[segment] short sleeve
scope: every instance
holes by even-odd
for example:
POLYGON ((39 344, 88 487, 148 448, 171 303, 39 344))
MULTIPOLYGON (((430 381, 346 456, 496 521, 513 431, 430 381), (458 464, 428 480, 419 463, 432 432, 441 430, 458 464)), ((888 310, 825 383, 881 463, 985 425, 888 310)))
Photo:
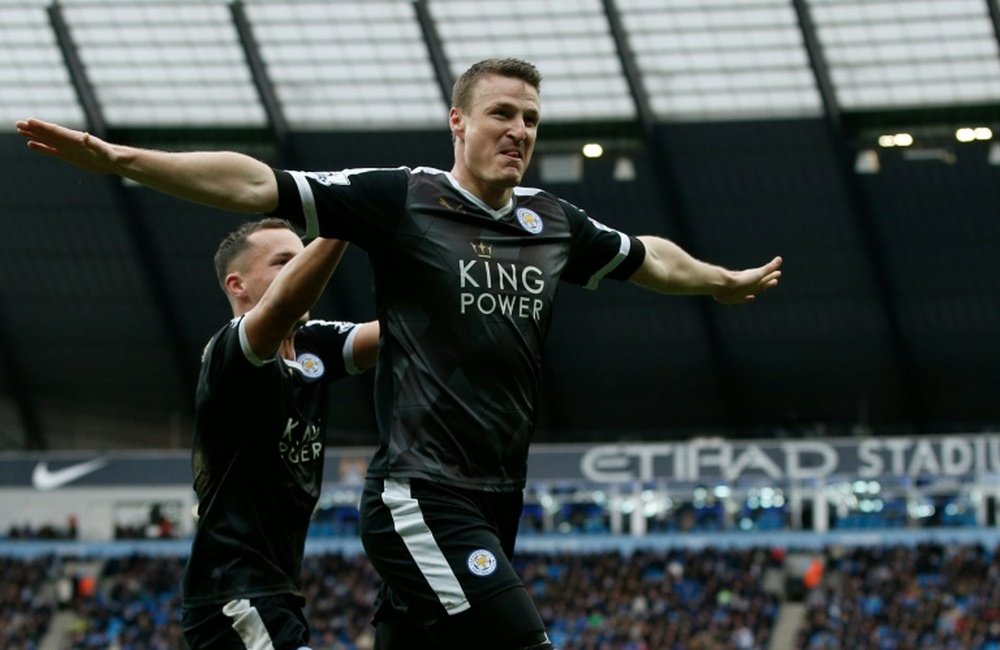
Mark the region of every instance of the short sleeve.
POLYGON ((350 169, 332 172, 310 172, 274 170, 279 192, 278 208, 270 215, 287 219, 304 229, 307 238, 321 236, 351 241, 368 250, 394 228, 405 215, 409 170, 405 168, 373 168, 369 169, 350 169))
POLYGON ((274 360, 258 360, 245 344, 245 338, 242 333, 243 316, 233 319, 213 336, 203 351, 201 363, 201 381, 206 391, 213 392, 224 386, 231 389, 237 389, 242 381, 251 381, 256 371, 274 360))
POLYGON ((636 238, 604 225, 591 218, 582 210, 560 198, 559 202, 570 224, 572 239, 569 258, 562 276, 563 281, 581 285, 595 290, 604 277, 621 281, 628 280, 642 263, 645 257, 645 248, 641 241, 636 238))
POLYGON ((352 322, 320 320, 308 320, 298 331, 295 338, 297 355, 300 360, 304 354, 314 354, 322 360, 323 366, 322 377, 324 381, 334 381, 348 375, 361 373, 354 360, 353 350, 354 340, 360 325, 352 322))

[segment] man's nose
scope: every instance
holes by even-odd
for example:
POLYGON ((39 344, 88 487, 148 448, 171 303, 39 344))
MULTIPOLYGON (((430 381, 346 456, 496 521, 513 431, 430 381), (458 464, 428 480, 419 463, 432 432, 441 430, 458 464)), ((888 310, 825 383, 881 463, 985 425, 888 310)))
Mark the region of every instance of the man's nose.
POLYGON ((523 142, 527 136, 527 128, 523 118, 517 118, 512 121, 509 131, 510 137, 517 143, 523 142))

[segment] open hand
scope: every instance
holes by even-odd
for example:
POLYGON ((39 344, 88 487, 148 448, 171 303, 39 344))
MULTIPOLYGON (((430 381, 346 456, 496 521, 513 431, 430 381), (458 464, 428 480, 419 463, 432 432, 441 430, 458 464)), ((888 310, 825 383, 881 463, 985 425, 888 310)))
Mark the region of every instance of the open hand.
POLYGON ((752 301, 760 294, 777 286, 781 275, 782 258, 778 256, 766 264, 760 267, 732 272, 726 286, 716 291, 713 296, 716 301, 723 304, 740 304, 752 301))
POLYGON ((27 145, 30 150, 54 157, 89 172, 98 173, 109 173, 113 171, 115 156, 115 151, 112 145, 89 133, 61 126, 53 123, 33 118, 16 122, 17 132, 28 140, 27 145))

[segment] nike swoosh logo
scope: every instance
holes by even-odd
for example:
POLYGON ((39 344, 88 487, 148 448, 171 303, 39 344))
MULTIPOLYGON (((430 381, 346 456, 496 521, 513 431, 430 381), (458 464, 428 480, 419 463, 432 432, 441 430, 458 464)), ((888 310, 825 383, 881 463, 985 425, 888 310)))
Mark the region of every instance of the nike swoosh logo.
POLYGON ((46 461, 39 462, 35 467, 32 473, 32 483, 37 490, 48 491, 56 489, 79 479, 104 467, 108 461, 102 457, 85 462, 80 463, 56 470, 49 470, 46 461))

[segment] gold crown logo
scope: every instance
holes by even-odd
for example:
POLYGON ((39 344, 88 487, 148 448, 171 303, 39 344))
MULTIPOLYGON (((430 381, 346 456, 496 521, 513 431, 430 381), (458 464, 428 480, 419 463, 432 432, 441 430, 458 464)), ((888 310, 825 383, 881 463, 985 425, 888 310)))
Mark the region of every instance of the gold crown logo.
POLYGON ((469 242, 478 258, 491 259, 493 246, 489 244, 486 244, 480 241, 481 242, 469 242))
POLYGON ((462 212, 464 212, 464 206, 460 203, 454 205, 447 200, 443 197, 438 197, 438 204, 447 209, 462 212))

